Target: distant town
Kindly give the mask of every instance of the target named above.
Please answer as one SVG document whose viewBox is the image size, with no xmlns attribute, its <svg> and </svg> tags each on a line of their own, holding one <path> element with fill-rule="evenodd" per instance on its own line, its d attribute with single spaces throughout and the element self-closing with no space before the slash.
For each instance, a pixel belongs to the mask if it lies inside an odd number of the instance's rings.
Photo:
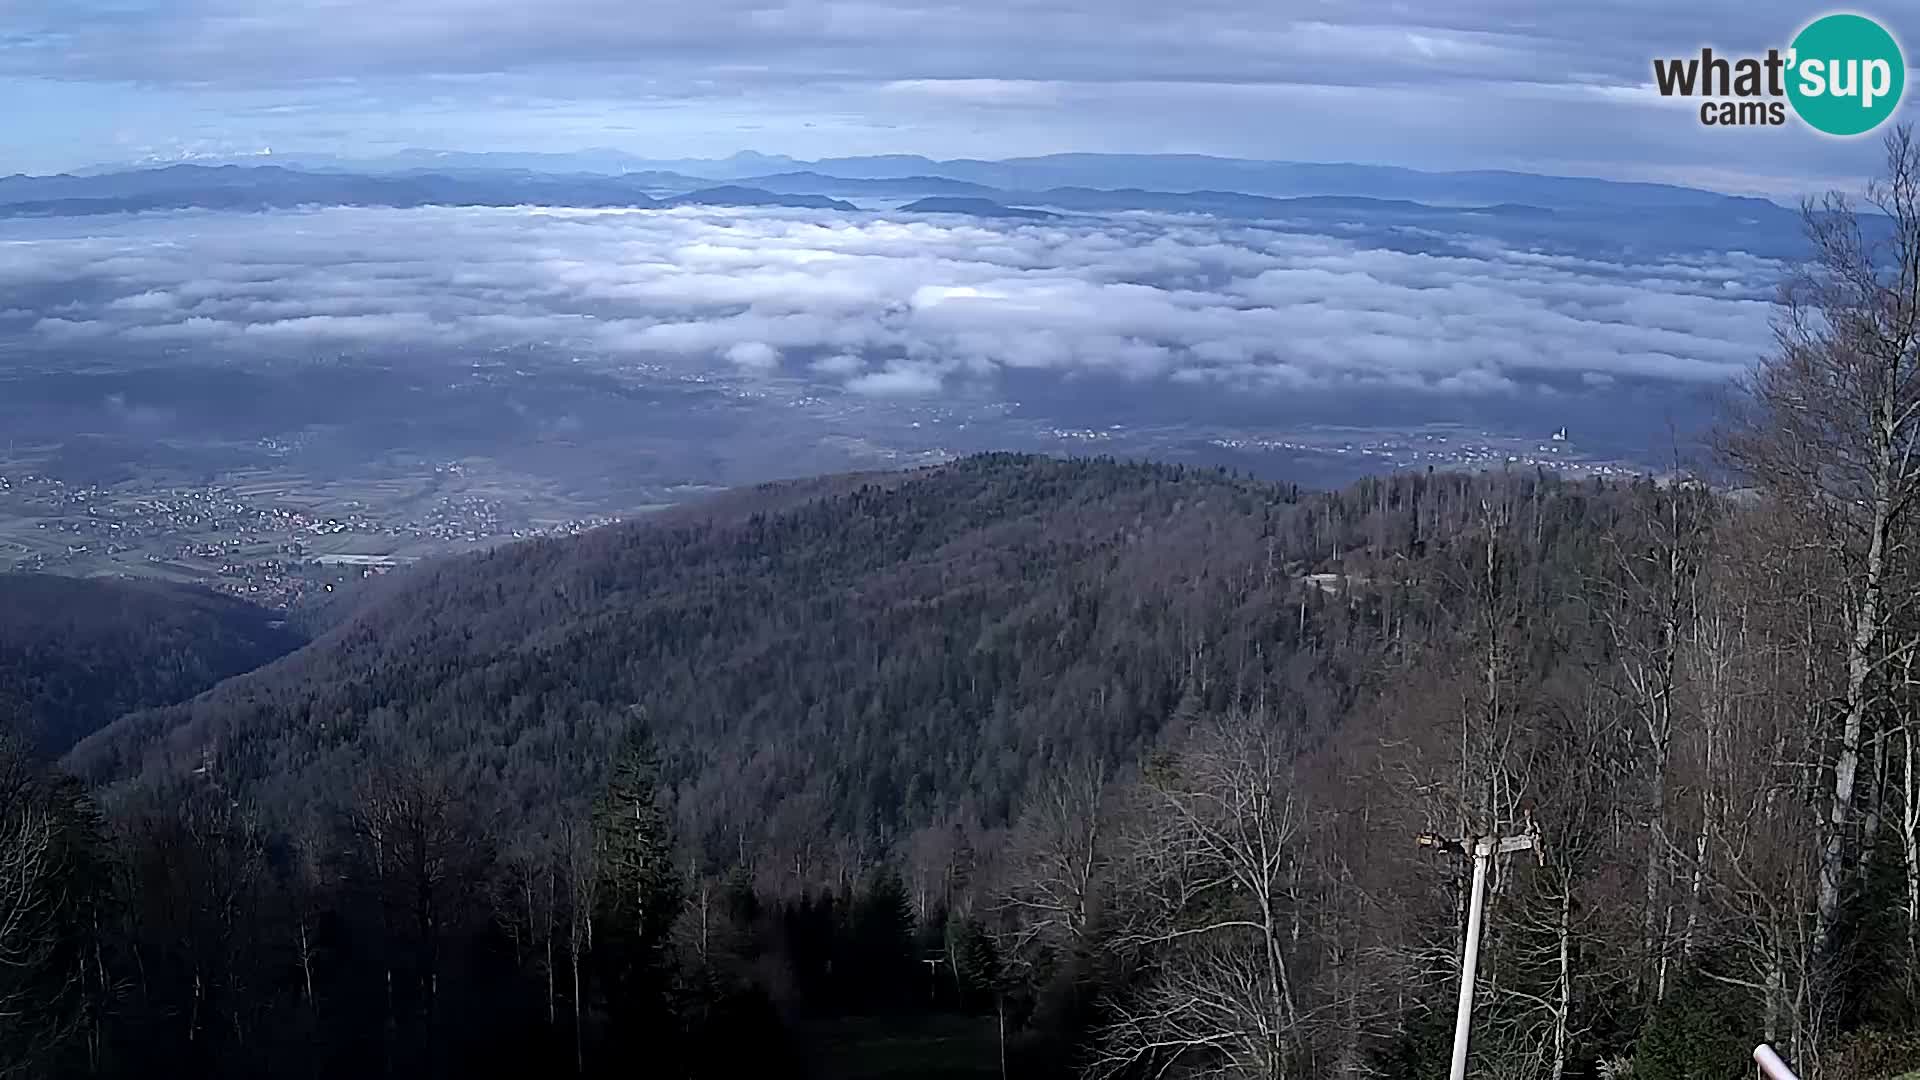
<svg viewBox="0 0 1920 1080">
<path fill-rule="evenodd" d="M 1410 432 L 1378 432 L 1360 433 L 1339 429 L 1281 438 L 1213 438 L 1212 445 L 1239 450 L 1257 450 L 1336 455 L 1372 459 L 1369 472 L 1428 466 L 1450 469 L 1544 468 L 1569 475 L 1629 476 L 1647 474 L 1646 466 L 1585 453 L 1573 443 L 1566 428 L 1559 428 L 1540 441 L 1483 431 L 1474 432 L 1449 426 Z"/>
<path fill-rule="evenodd" d="M 349 500 L 323 510 L 302 507 L 296 501 L 231 483 L 143 492 L 134 485 L 76 485 L 32 472 L 0 473 L 0 568 L 71 573 L 126 573 L 193 581 L 271 607 L 289 607 L 310 593 L 351 578 L 377 574 L 427 555 L 469 550 L 508 540 L 577 533 L 616 520 L 605 515 L 536 524 L 497 499 L 462 492 L 441 496 L 417 514 L 401 517 Z"/>
</svg>

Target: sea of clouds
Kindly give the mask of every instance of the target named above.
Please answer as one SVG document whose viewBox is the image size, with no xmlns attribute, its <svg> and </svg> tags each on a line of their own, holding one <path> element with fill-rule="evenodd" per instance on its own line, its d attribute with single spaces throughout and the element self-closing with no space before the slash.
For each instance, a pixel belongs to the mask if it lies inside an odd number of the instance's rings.
<svg viewBox="0 0 1920 1080">
<path fill-rule="evenodd" d="M 1054 371 L 1136 384 L 1163 380 L 1240 389 L 1385 391 L 1449 396 L 1654 379 L 1692 390 L 1737 376 L 1767 350 L 1775 261 L 1745 254 L 1649 253 L 1603 258 L 1456 234 L 1322 230 L 1146 214 L 1030 223 L 913 215 L 701 208 L 656 211 L 335 208 L 261 214 L 190 212 L 0 223 L 0 341 L 28 349 L 147 350 L 160 346 L 228 357 L 335 354 L 365 349 L 477 350 L 539 344 L 615 363 L 666 363 L 740 379 L 803 378 L 866 396 L 934 396 L 951 389 L 989 387 L 1012 371 Z"/>
</svg>

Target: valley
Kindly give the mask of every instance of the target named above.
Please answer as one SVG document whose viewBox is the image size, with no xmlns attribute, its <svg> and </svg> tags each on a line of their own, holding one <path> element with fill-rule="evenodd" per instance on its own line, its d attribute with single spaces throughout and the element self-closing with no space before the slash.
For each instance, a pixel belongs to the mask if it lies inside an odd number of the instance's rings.
<svg viewBox="0 0 1920 1080">
<path fill-rule="evenodd" d="M 339 375 L 385 398 L 375 412 L 343 400 L 328 415 L 272 419 L 275 398 L 316 377 L 313 371 L 235 373 L 191 367 L 138 368 L 89 375 L 91 400 L 71 401 L 70 376 L 19 372 L 11 378 L 10 437 L 0 452 L 0 568 L 81 576 L 125 574 L 201 584 L 268 606 L 286 608 L 367 574 L 520 539 L 567 535 L 686 503 L 723 489 L 835 470 L 925 466 L 993 448 L 1185 463 L 1323 487 L 1390 470 L 1550 469 L 1570 475 L 1629 476 L 1672 467 L 1542 431 L 1516 435 L 1456 422 L 1383 427 L 1319 424 L 1255 426 L 1121 414 L 1124 422 L 1087 424 L 1087 409 L 999 398 L 885 405 L 804 383 L 668 377 L 611 368 L 568 384 L 544 383 L 539 363 L 497 375 L 484 367 L 451 370 L 445 386 L 423 384 L 424 371 L 364 361 L 343 363 Z M 157 385 L 173 374 L 209 396 L 196 417 L 174 415 Z M 461 429 L 410 424 L 401 415 L 445 415 L 451 407 L 474 414 Z M 677 436 L 693 430 L 733 432 L 725 445 L 699 449 Z M 128 421 L 129 395 L 149 401 L 150 419 Z"/>
</svg>

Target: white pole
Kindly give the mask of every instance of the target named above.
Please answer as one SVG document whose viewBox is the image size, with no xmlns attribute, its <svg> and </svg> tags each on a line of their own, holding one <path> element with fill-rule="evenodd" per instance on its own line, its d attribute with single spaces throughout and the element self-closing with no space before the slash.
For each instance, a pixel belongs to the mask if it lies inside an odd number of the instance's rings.
<svg viewBox="0 0 1920 1080">
<path fill-rule="evenodd" d="M 1462 971 L 1449 1080 L 1465 1080 L 1471 1012 L 1474 994 L 1475 978 L 1483 915 L 1485 880 L 1494 842 L 1490 838 L 1475 841 L 1472 852 L 1474 863 L 1466 937 L 1463 950 Z"/>
<path fill-rule="evenodd" d="M 1796 1076 L 1788 1066 L 1768 1044 L 1762 1043 L 1754 1049 L 1753 1056 L 1763 1076 L 1771 1080 L 1797 1080 Z"/>
</svg>

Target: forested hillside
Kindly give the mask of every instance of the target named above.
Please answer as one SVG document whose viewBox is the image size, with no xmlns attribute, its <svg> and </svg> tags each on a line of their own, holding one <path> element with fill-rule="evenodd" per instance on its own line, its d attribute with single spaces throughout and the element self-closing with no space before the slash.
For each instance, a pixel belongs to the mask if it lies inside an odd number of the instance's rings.
<svg viewBox="0 0 1920 1080">
<path fill-rule="evenodd" d="M 267 610 L 199 589 L 131 579 L 78 579 L 44 575 L 0 574 L 0 733 L 22 740 L 36 753 L 51 759 L 126 711 L 181 702 L 228 677 L 253 669 L 295 649 L 303 640 Z"/>
<path fill-rule="evenodd" d="M 612 527 L 579 539 L 520 545 L 423 571 L 286 663 L 226 685 L 189 705 L 132 716 L 77 748 L 70 763 L 94 781 L 204 771 L 273 805 L 306 807 L 350 797 L 353 777 L 371 760 L 430 760 L 528 825 L 543 825 L 596 781 L 614 743 L 635 715 L 648 717 L 687 825 L 715 857 L 737 857 L 744 844 L 784 863 L 797 856 L 861 866 L 924 825 L 1004 826 L 1032 781 L 1079 759 L 1134 761 L 1171 718 L 1285 693 L 1304 727 L 1325 732 L 1358 690 L 1385 630 L 1378 617 L 1423 617 L 1389 589 L 1377 617 L 1351 618 L 1338 584 L 1304 582 L 1310 571 L 1376 573 L 1374 549 L 1403 561 L 1418 529 L 1453 537 L 1478 510 L 1483 481 L 1417 477 L 1302 502 L 1297 492 L 1174 467 L 1004 456 L 978 458 L 761 513 Z"/>
<path fill-rule="evenodd" d="M 545 1008 L 559 1018 L 576 956 L 616 918 L 636 918 L 648 950 L 693 949 L 703 986 L 665 1014 L 721 1015 L 719 1037 L 679 1028 L 693 1071 L 726 1076 L 711 1037 L 732 1043 L 738 1024 L 802 1034 L 841 1015 L 897 1014 L 902 1001 L 962 1019 L 984 1008 L 1015 1008 L 1014 1060 L 1030 1076 L 1075 1069 L 1105 974 L 1062 967 L 1056 931 L 1090 933 L 1093 913 L 1026 926 L 1028 871 L 1049 816 L 1073 812 L 1094 777 L 1117 793 L 1221 725 L 1254 717 L 1294 755 L 1336 760 L 1353 725 L 1371 733 L 1410 676 L 1434 693 L 1478 622 L 1491 527 L 1515 611 L 1551 612 L 1570 602 L 1645 501 L 1663 496 L 1537 475 L 1407 474 L 1324 495 L 1181 467 L 996 455 L 906 474 L 821 481 L 728 496 L 712 507 L 422 568 L 301 652 L 181 706 L 131 715 L 77 747 L 68 764 L 108 789 L 118 828 L 155 873 L 130 900 L 148 928 L 120 946 L 154 964 L 144 933 L 219 935 L 226 986 L 203 1006 L 257 1029 L 251 1053 L 286 1052 L 299 1002 L 359 1000 L 368 940 L 405 941 L 414 994 L 457 971 L 460 990 L 394 1005 L 404 1017 L 490 1015 L 552 977 Z M 644 902 L 617 917 L 594 895 L 613 837 L 608 798 L 660 808 L 639 855 L 620 858 Z M 374 1067 L 384 1053 L 412 1062 L 458 1028 L 433 1026 L 383 1050 L 378 1018 L 334 1012 L 333 1068 Z M 147 906 L 153 896 L 231 891 L 235 873 L 266 909 L 223 912 L 199 931 Z M 617 1069 L 615 1016 L 638 1005 L 602 996 L 579 1041 L 606 1069 Z M 1566 665 L 1567 643 L 1543 634 L 1521 650 L 1527 685 Z M 434 932 L 411 930 L 410 873 L 433 897 Z M 288 979 L 285 1016 L 239 988 Z M 360 892 L 369 875 L 401 889 L 392 903 Z M 642 1000 L 676 1001 L 664 968 Z M 803 1044 L 780 1068 L 807 1067 Z"/>
<path fill-rule="evenodd" d="M 77 746 L 65 762 L 97 788 L 0 756 L 0 1075 L 352 1076 L 1321 1077 L 1429 1080 L 1447 1068 L 1476 841 L 1490 850 L 1469 1076 L 1673 1080 L 1747 1076 L 1753 1043 L 1769 1041 L 1809 1080 L 1881 1080 L 1920 1066 L 1920 459 L 1920 152 L 1900 130 L 1880 198 L 1897 246 L 1879 252 L 1838 205 L 1807 218 L 1817 256 L 1782 293 L 1779 352 L 1762 362 L 1712 442 L 1739 495 L 1688 476 L 1611 484 L 1518 473 L 1397 475 L 1320 495 L 1179 467 L 1007 456 L 734 495 L 715 507 L 420 568 L 299 652 L 183 705 L 132 714 Z"/>
</svg>

